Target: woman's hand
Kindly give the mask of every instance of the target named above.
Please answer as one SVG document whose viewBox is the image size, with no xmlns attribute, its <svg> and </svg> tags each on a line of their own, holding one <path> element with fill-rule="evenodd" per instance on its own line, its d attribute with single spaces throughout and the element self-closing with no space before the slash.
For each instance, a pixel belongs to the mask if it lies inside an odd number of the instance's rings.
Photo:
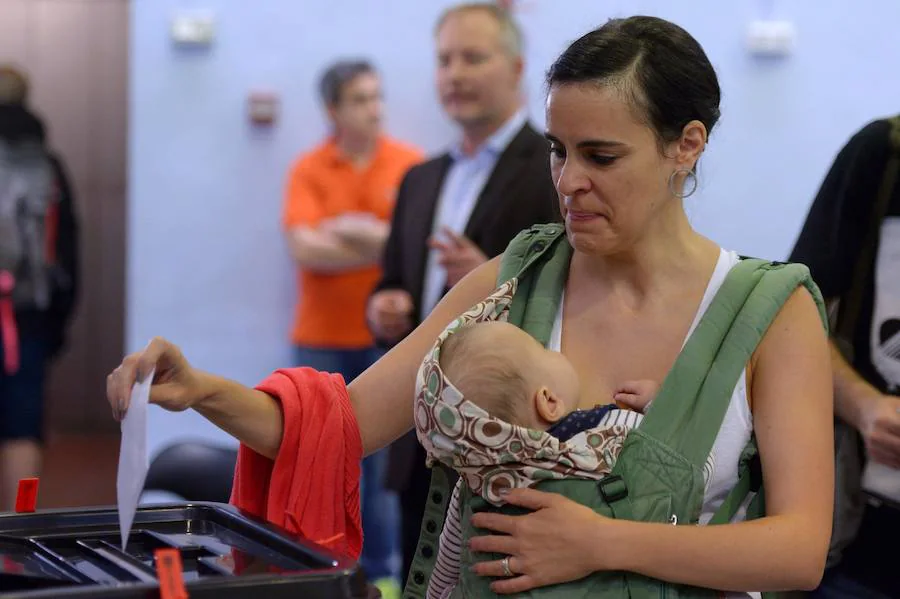
<svg viewBox="0 0 900 599">
<path fill-rule="evenodd" d="M 155 338 L 144 350 L 127 356 L 120 365 L 107 377 L 107 398 L 111 406 L 115 419 L 121 420 L 127 411 L 134 383 L 138 380 L 144 380 L 150 373 L 155 372 L 149 401 L 171 411 L 180 411 L 190 408 L 205 395 L 202 373 L 192 368 L 177 346 L 161 338 Z"/>
<path fill-rule="evenodd" d="M 514 516 L 485 512 L 472 515 L 472 525 L 496 532 L 501 535 L 474 537 L 469 541 L 472 552 L 509 554 L 509 568 L 514 576 L 493 583 L 491 587 L 494 592 L 502 594 L 522 592 L 533 588 L 577 580 L 597 571 L 616 569 L 612 564 L 602 563 L 603 556 L 612 557 L 613 551 L 598 551 L 597 547 L 614 547 L 609 539 L 618 523 L 596 513 L 592 510 L 557 494 L 527 489 L 513 489 L 505 497 L 507 503 L 535 511 L 526 515 Z M 503 560 L 477 563 L 472 570 L 482 576 L 505 577 Z"/>
</svg>

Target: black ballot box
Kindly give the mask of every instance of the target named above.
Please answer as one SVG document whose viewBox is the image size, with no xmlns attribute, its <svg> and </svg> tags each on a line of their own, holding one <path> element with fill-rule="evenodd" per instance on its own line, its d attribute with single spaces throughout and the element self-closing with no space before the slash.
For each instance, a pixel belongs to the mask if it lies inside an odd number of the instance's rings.
<svg viewBox="0 0 900 599">
<path fill-rule="evenodd" d="M 181 557 L 183 585 L 190 598 L 248 598 L 363 599 L 377 595 L 356 563 L 335 555 L 315 545 L 293 539 L 285 531 L 251 517 L 228 505 L 213 503 L 191 503 L 138 508 L 125 551 L 122 547 L 116 508 L 41 511 L 28 514 L 0 514 L 0 597 L 22 599 L 55 598 L 148 599 L 161 597 L 156 560 L 157 550 L 177 549 Z"/>
</svg>

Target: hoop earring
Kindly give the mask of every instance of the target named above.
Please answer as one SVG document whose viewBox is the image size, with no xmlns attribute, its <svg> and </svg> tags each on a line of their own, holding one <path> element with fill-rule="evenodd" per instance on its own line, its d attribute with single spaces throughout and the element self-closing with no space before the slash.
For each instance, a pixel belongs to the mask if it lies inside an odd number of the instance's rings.
<svg viewBox="0 0 900 599">
<path fill-rule="evenodd" d="M 683 199 L 693 195 L 698 187 L 698 179 L 695 172 L 693 170 L 682 167 L 672 172 L 668 179 L 668 189 L 673 196 Z M 686 193 L 683 188 L 679 193 L 675 187 L 675 181 L 676 175 L 680 174 L 684 172 L 684 181 L 686 186 L 688 181 L 691 181 L 690 189 Z"/>
</svg>

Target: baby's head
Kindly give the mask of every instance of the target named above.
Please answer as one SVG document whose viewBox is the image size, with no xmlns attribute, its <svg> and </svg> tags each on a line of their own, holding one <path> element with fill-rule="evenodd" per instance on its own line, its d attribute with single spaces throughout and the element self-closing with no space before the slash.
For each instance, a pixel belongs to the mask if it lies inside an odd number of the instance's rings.
<svg viewBox="0 0 900 599">
<path fill-rule="evenodd" d="M 546 349 L 527 333 L 515 326 L 501 321 L 492 321 L 460 327 L 442 343 L 440 358 L 441 370 L 465 398 L 485 410 L 494 417 L 512 424 L 539 430 L 545 430 L 578 407 L 580 391 L 578 376 L 570 362 L 560 353 Z"/>
</svg>

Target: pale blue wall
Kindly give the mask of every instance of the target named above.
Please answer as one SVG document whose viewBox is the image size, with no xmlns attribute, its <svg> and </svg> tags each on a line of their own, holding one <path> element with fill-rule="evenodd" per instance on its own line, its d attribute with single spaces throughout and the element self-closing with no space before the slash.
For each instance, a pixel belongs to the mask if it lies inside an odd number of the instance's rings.
<svg viewBox="0 0 900 599">
<path fill-rule="evenodd" d="M 434 101 L 431 28 L 438 13 L 452 2 L 433 0 L 204 0 L 132 0 L 130 169 L 127 345 L 132 351 L 159 334 L 180 344 L 193 363 L 250 385 L 290 359 L 287 335 L 295 288 L 278 225 L 284 173 L 294 156 L 326 133 L 313 87 L 323 65 L 340 56 L 367 55 L 382 68 L 387 90 L 390 131 L 431 151 L 441 148 L 453 132 Z M 723 88 L 723 117 L 701 166 L 702 188 L 689 205 L 696 227 L 722 244 L 746 253 L 775 258 L 786 256 L 812 198 L 834 154 L 851 133 L 872 118 L 900 110 L 900 79 L 893 75 L 900 60 L 900 4 L 894 0 L 843 2 L 663 1 L 525 0 L 520 19 L 527 37 L 529 106 L 538 125 L 543 125 L 542 73 L 567 42 L 609 17 L 640 13 L 660 15 L 680 23 L 701 41 L 718 70 Z M 751 58 L 743 48 L 746 25 L 766 10 L 794 21 L 799 35 L 795 54 L 783 61 L 762 61 Z M 168 23 L 173 10 L 212 9 L 218 17 L 217 40 L 207 52 L 177 50 L 168 40 Z M 243 115 L 246 93 L 256 87 L 278 91 L 283 101 L 282 121 L 269 133 L 253 132 Z M 195 414 L 168 415 L 154 408 L 151 423 L 151 450 L 179 435 L 223 437 Z"/>
</svg>

